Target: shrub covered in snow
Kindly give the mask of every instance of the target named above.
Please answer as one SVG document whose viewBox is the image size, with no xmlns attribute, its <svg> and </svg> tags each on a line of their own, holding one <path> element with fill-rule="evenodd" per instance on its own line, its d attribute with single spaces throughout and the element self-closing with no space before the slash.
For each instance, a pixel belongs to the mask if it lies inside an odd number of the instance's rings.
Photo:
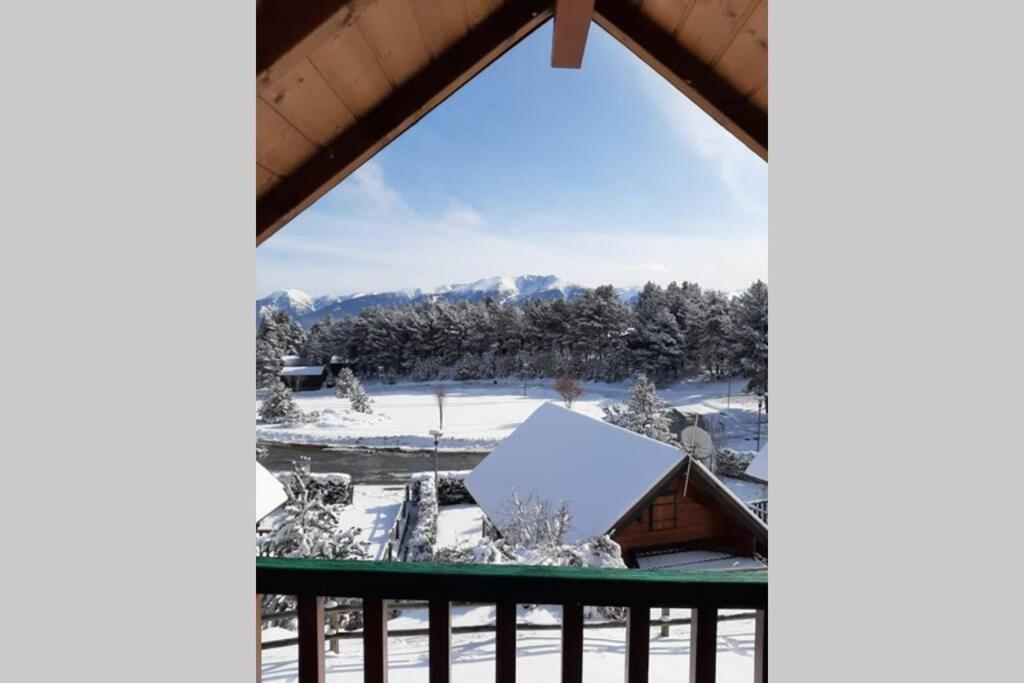
<svg viewBox="0 0 1024 683">
<path fill-rule="evenodd" d="M 332 502 L 339 495 L 335 484 L 345 481 L 351 498 L 351 485 L 347 474 L 325 486 L 322 476 L 319 481 L 303 466 L 297 465 L 294 473 L 279 478 L 285 483 L 288 496 L 281 515 L 277 516 L 273 527 L 268 533 L 257 537 L 257 551 L 260 556 L 301 558 L 308 557 L 328 559 L 365 559 L 367 554 L 359 539 L 360 528 L 341 528 L 339 514 L 344 505 Z M 263 608 L 267 613 L 295 610 L 295 600 L 292 596 L 268 595 L 263 598 Z M 294 620 L 286 619 L 270 623 L 292 628 Z"/>
<path fill-rule="evenodd" d="M 714 470 L 717 475 L 735 477 L 746 477 L 745 471 L 748 466 L 757 455 L 756 451 L 739 451 L 728 448 L 722 448 L 715 453 L 714 460 Z"/>
<path fill-rule="evenodd" d="M 260 420 L 266 423 L 295 423 L 304 421 L 305 417 L 303 413 L 296 405 L 290 389 L 281 382 L 278 382 L 272 386 L 260 406 L 259 413 Z"/>
<path fill-rule="evenodd" d="M 351 476 L 343 473 L 318 473 L 304 472 L 301 476 L 293 472 L 279 475 L 279 480 L 283 483 L 290 494 L 296 497 L 301 496 L 303 488 L 308 489 L 312 495 L 326 505 L 350 505 L 353 500 L 353 489 Z"/>
<path fill-rule="evenodd" d="M 475 503 L 475 502 L 465 485 L 464 479 L 468 472 L 458 471 L 439 472 L 437 487 L 437 496 L 439 505 L 449 505 L 469 503 Z"/>
</svg>

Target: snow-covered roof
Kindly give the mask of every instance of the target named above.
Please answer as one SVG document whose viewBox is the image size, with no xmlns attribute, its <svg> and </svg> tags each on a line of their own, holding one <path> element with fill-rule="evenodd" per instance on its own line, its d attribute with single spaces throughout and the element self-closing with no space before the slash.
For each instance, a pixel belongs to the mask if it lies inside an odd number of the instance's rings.
<svg viewBox="0 0 1024 683">
<path fill-rule="evenodd" d="M 283 484 L 263 466 L 256 462 L 256 518 L 257 522 L 287 500 L 287 494 Z"/>
<path fill-rule="evenodd" d="M 291 366 L 285 367 L 280 371 L 280 376 L 317 376 L 323 374 L 324 370 L 324 366 Z"/>
<path fill-rule="evenodd" d="M 285 355 L 281 356 L 281 360 L 286 367 L 290 367 L 299 366 L 301 362 L 301 357 L 297 355 Z"/>
<path fill-rule="evenodd" d="M 745 471 L 747 475 L 768 482 L 768 445 L 766 442 L 751 462 L 750 462 Z"/>
<path fill-rule="evenodd" d="M 678 551 L 639 553 L 636 558 L 638 569 L 661 570 L 712 570 L 766 569 L 766 564 L 754 557 L 738 555 L 732 553 L 712 550 L 687 550 Z"/>
<path fill-rule="evenodd" d="M 551 403 L 544 403 L 480 463 L 465 479 L 467 488 L 492 522 L 500 529 L 505 516 L 506 503 L 514 490 L 522 500 L 531 495 L 556 505 L 565 501 L 572 516 L 572 526 L 565 541 L 576 542 L 606 533 L 682 461 L 683 455 L 677 448 Z"/>
<path fill-rule="evenodd" d="M 344 363 L 348 362 L 346 358 L 336 355 L 332 355 L 329 362 L 332 364 L 337 364 Z"/>
</svg>

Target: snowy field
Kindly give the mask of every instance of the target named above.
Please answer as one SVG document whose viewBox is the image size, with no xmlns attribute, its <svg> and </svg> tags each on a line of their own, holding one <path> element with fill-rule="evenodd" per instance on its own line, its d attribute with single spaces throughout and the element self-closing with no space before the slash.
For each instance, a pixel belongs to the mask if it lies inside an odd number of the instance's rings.
<svg viewBox="0 0 1024 683">
<path fill-rule="evenodd" d="M 373 401 L 373 415 L 352 412 L 348 399 L 336 398 L 332 389 L 294 394 L 300 410 L 320 412 L 320 421 L 301 425 L 255 425 L 258 441 L 315 445 L 380 448 L 427 449 L 434 445 L 428 431 L 437 427 L 438 415 L 431 383 L 403 383 L 388 385 L 370 382 L 365 387 Z M 521 384 L 510 382 L 449 382 L 442 449 L 456 451 L 490 451 L 545 401 L 562 402 L 553 388 L 553 380 L 531 382 L 524 397 Z M 657 392 L 668 405 L 688 412 L 715 413 L 726 422 L 728 432 L 728 446 L 740 450 L 755 450 L 757 421 L 757 402 L 755 397 L 738 393 L 745 383 L 737 378 L 730 383 L 723 381 L 682 381 Z M 617 383 L 583 383 L 584 393 L 574 406 L 574 410 L 599 418 L 603 416 L 601 406 L 607 402 L 627 401 L 631 382 Z M 762 426 L 762 443 L 767 439 L 767 419 Z M 258 392 L 255 404 L 258 408 L 262 394 Z"/>
<path fill-rule="evenodd" d="M 482 536 L 482 523 L 484 516 L 479 506 L 470 504 L 440 505 L 437 526 L 437 537 L 436 548 L 457 547 L 460 543 L 474 545 Z"/>
<path fill-rule="evenodd" d="M 560 675 L 561 634 L 559 630 L 530 631 L 520 627 L 517 641 L 517 676 L 519 680 L 540 682 L 557 681 Z M 722 683 L 753 681 L 754 624 L 752 620 L 720 622 L 718 627 L 717 682 Z M 625 657 L 625 631 L 621 628 L 584 630 L 584 679 L 590 683 L 621 683 L 624 677 Z M 495 640 L 492 633 L 452 635 L 452 680 L 461 683 L 494 681 Z M 689 626 L 671 626 L 669 638 L 660 637 L 657 627 L 652 628 L 650 643 L 650 680 L 655 681 L 684 680 L 689 666 Z M 428 650 L 426 637 L 391 637 L 389 641 L 389 680 L 395 683 L 409 683 L 427 681 Z M 331 683 L 362 682 L 362 645 L 360 639 L 341 640 L 339 655 L 328 651 L 326 657 L 326 680 Z M 291 682 L 297 680 L 296 647 L 264 650 L 262 672 L 264 681 Z M 455 626 L 493 622 L 495 609 L 489 607 L 455 608 L 452 622 Z M 543 607 L 529 612 L 519 609 L 518 622 L 558 624 L 560 620 L 559 607 Z M 425 610 L 416 610 L 388 622 L 391 629 L 423 628 L 426 624 Z M 275 628 L 264 630 L 264 641 L 295 637 L 293 632 Z M 687 610 L 672 610 L 672 618 L 689 616 Z M 652 610 L 652 622 L 659 618 L 660 610 Z"/>
</svg>

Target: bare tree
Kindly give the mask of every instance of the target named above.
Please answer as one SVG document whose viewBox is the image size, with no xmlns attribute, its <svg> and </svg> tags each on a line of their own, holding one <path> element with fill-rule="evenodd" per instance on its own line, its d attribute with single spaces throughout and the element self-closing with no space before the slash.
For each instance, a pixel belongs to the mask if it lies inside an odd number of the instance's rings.
<svg viewBox="0 0 1024 683">
<path fill-rule="evenodd" d="M 443 432 L 444 412 L 448 398 L 448 394 L 446 386 L 444 382 L 439 383 L 434 385 L 433 392 L 439 412 L 439 430 Z"/>
<path fill-rule="evenodd" d="M 562 398 L 567 408 L 571 409 L 575 400 L 584 393 L 579 381 L 575 378 L 567 375 L 557 377 L 554 387 L 556 391 Z"/>
<path fill-rule="evenodd" d="M 563 544 L 565 535 L 572 527 L 571 515 L 566 503 L 562 502 L 557 506 L 532 494 L 524 501 L 513 488 L 511 495 L 502 505 L 504 521 L 501 534 L 504 540 L 514 548 L 549 548 Z"/>
</svg>

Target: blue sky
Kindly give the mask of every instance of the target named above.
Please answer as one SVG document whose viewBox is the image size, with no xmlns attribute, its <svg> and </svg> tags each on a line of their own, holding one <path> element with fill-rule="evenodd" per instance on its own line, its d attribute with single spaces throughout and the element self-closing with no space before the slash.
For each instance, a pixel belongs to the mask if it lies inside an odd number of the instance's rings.
<svg viewBox="0 0 1024 683">
<path fill-rule="evenodd" d="M 563 70 L 550 68 L 551 22 L 547 23 L 455 94 L 256 250 L 257 295 L 293 287 L 314 295 L 377 291 L 471 281 L 493 275 L 554 274 L 584 285 L 612 284 L 623 286 L 685 279 L 725 290 L 741 289 L 756 278 L 767 279 L 767 165 L 608 34 L 592 23 L 582 70 Z"/>
</svg>

